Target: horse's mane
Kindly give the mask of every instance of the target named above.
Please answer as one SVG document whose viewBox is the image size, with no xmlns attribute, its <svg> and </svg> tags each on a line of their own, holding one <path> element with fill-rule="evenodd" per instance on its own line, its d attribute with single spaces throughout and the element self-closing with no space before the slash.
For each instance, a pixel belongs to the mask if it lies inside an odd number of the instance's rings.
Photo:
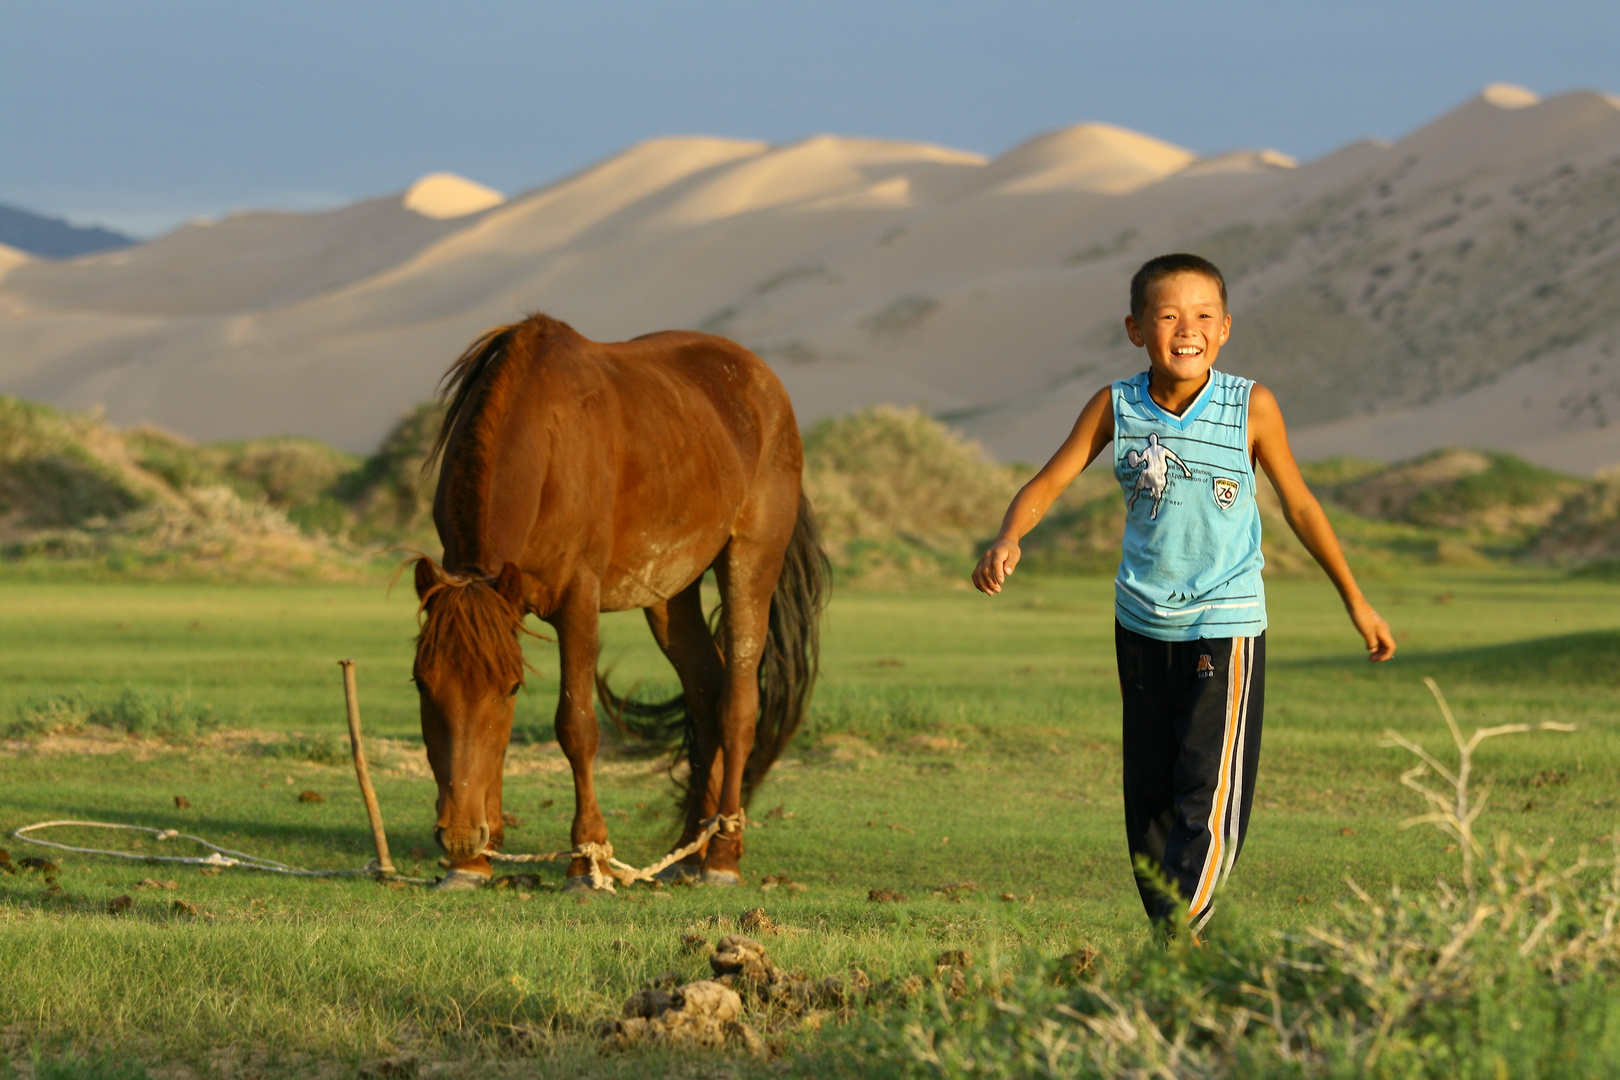
<svg viewBox="0 0 1620 1080">
<path fill-rule="evenodd" d="M 438 397 L 446 403 L 446 412 L 439 431 L 422 468 L 425 476 L 442 454 L 457 423 L 465 415 L 476 414 L 484 398 L 481 388 L 486 389 L 490 384 L 483 376 L 499 370 L 512 353 L 511 347 L 520 332 L 528 330 L 528 342 L 564 325 L 542 314 L 532 314 L 522 322 L 492 328 L 481 335 L 457 358 L 441 379 L 438 388 Z"/>
<path fill-rule="evenodd" d="M 443 452 L 456 423 L 465 412 L 483 375 L 503 359 L 512 333 L 519 324 L 494 327 L 478 337 L 454 362 L 441 379 L 438 388 L 438 397 L 446 403 L 446 412 L 439 431 L 422 467 L 423 475 L 427 474 Z"/>
<path fill-rule="evenodd" d="M 519 636 L 525 631 L 522 612 L 496 590 L 488 580 L 440 573 L 420 601 L 415 674 L 419 675 L 424 667 L 447 663 L 469 674 L 477 674 L 503 692 L 524 682 L 526 667 Z"/>
</svg>

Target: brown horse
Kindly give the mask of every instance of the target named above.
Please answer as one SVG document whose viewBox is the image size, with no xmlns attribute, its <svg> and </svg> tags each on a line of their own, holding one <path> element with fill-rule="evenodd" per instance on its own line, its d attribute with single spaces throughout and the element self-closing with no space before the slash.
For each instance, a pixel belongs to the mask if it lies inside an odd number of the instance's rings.
<svg viewBox="0 0 1620 1080">
<path fill-rule="evenodd" d="M 485 333 L 449 369 L 441 386 L 449 406 L 430 461 L 443 456 L 433 515 L 444 549 L 442 569 L 423 555 L 414 564 L 422 617 L 414 670 L 426 748 L 438 785 L 436 838 L 451 862 L 448 887 L 480 884 L 492 875 L 487 852 L 502 847 L 501 783 L 516 693 L 524 683 L 523 620 L 530 612 L 556 629 L 562 667 L 555 731 L 573 770 L 576 799 L 568 886 L 588 886 L 593 858 L 605 874 L 608 833 L 593 790 L 598 728 L 592 697 L 598 652 L 599 612 L 640 608 L 681 683 L 681 697 L 641 711 L 678 720 L 689 761 L 681 845 L 698 838 L 711 820 L 721 823 L 720 832 L 663 876 L 739 884 L 744 806 L 801 721 L 818 664 L 818 622 L 827 580 L 815 522 L 801 491 L 802 450 L 794 413 L 780 381 L 755 355 L 725 339 L 692 332 L 663 332 L 612 345 L 590 341 L 563 323 L 538 315 Z M 722 603 L 712 632 L 701 607 L 700 581 L 713 568 Z"/>
</svg>

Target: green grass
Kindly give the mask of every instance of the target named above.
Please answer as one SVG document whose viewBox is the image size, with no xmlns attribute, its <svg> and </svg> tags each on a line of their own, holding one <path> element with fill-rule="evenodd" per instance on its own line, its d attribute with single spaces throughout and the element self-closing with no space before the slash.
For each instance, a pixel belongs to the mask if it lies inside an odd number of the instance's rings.
<svg viewBox="0 0 1620 1080">
<path fill-rule="evenodd" d="M 696 978 L 704 956 L 681 951 L 678 935 L 698 921 L 759 906 L 800 933 L 765 939 L 779 965 L 826 976 L 857 965 L 876 978 L 932 971 L 936 953 L 954 947 L 1017 970 L 1082 944 L 1128 959 L 1149 940 L 1123 851 L 1109 581 L 1021 577 L 995 601 L 964 590 L 838 594 L 826 622 L 823 679 L 807 730 L 756 801 L 745 873 L 788 875 L 809 891 L 634 890 L 582 904 L 548 889 L 443 895 L 352 880 L 291 879 L 64 856 L 53 889 L 37 871 L 0 876 L 0 1027 L 17 1062 L 35 1050 L 62 1075 L 115 1075 L 130 1060 L 218 1071 L 221 1055 L 270 1075 L 301 1075 L 318 1059 L 335 1076 L 390 1054 L 597 1075 L 703 1074 L 701 1062 L 679 1056 L 597 1056 L 590 1030 L 644 980 L 665 969 Z M 271 745 L 203 733 L 101 753 L 109 741 L 8 742 L 0 764 L 0 829 L 65 816 L 172 828 L 310 868 L 359 866 L 370 856 L 364 814 L 347 761 L 330 746 L 345 724 L 337 658 L 356 656 L 367 731 L 401 741 L 374 750 L 391 845 L 403 869 L 432 873 L 431 842 L 433 783 L 402 768 L 420 753 L 409 673 L 415 601 L 404 582 L 389 598 L 380 587 L 13 584 L 0 597 L 0 726 L 53 698 L 114 702 L 127 692 L 209 708 L 222 724 L 284 736 Z M 1370 889 L 1398 882 L 1419 890 L 1456 867 L 1443 836 L 1399 827 L 1419 806 L 1397 779 L 1410 760 L 1377 740 L 1390 727 L 1437 749 L 1445 739 L 1421 676 L 1439 680 L 1464 726 L 1553 719 L 1578 722 L 1579 733 L 1499 738 L 1480 751 L 1477 769 L 1495 785 L 1483 832 L 1502 828 L 1568 855 L 1612 833 L 1620 816 L 1616 696 L 1620 686 L 1620 583 L 1522 572 L 1371 580 L 1368 592 L 1402 640 L 1394 662 L 1368 666 L 1329 586 L 1318 580 L 1273 581 L 1263 762 L 1253 825 L 1227 899 L 1246 925 L 1289 931 L 1328 916 L 1348 874 Z M 599 793 L 620 855 L 649 862 L 668 840 L 668 786 L 652 760 L 606 755 Z M 514 851 L 565 847 L 572 786 L 546 749 L 525 748 L 505 788 Z M 607 618 L 603 654 L 617 685 L 667 689 L 672 680 L 636 613 Z M 556 690 L 555 646 L 528 645 L 538 673 L 519 702 L 519 724 L 544 728 Z M 821 1036 L 781 1035 L 805 1063 L 847 1036 L 833 1025 Z M 868 902 L 873 887 L 907 894 L 900 905 Z M 982 887 L 951 896 L 930 890 L 967 879 Z M 175 879 L 176 890 L 132 888 L 146 877 Z M 105 903 L 123 893 L 135 904 L 114 918 Z M 198 905 L 205 918 L 176 913 L 176 898 Z M 14 860 L 33 851 L 6 839 Z"/>
</svg>

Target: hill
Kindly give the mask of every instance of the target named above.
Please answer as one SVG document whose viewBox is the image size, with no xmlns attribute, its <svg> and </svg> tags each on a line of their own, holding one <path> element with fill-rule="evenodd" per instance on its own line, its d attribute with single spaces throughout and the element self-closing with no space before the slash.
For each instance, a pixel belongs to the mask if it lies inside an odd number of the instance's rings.
<svg viewBox="0 0 1620 1080">
<path fill-rule="evenodd" d="M 131 246 L 137 243 L 135 239 L 99 226 L 87 227 L 75 226 L 63 219 L 41 215 L 17 208 L 0 205 L 0 244 L 22 252 L 53 259 L 70 258 L 95 252 Z"/>
<path fill-rule="evenodd" d="M 1204 158 L 1146 135 L 1095 122 L 1038 136 L 994 159 L 924 144 L 819 135 L 787 146 L 699 136 L 653 140 L 510 200 L 459 178 L 428 177 L 405 193 L 320 215 L 251 213 L 67 264 L 0 259 L 0 390 L 81 410 L 103 403 L 116 424 L 154 423 L 203 441 L 297 434 L 366 454 L 430 391 L 449 360 L 481 329 L 542 309 L 603 341 L 676 326 L 718 331 L 755 349 L 780 372 L 805 425 L 877 404 L 916 405 L 949 421 L 1002 460 L 1038 461 L 1062 437 L 1088 393 L 1141 363 L 1120 329 L 1126 279 L 1143 257 L 1170 249 L 1195 249 L 1223 264 L 1231 278 L 1235 333 L 1222 361 L 1278 391 L 1302 456 L 1402 460 L 1451 445 L 1476 446 L 1582 476 L 1620 463 L 1620 245 L 1620 108 L 1610 96 L 1581 91 L 1539 102 L 1526 91 L 1497 86 L 1391 145 L 1361 142 L 1302 165 L 1263 149 Z"/>
<path fill-rule="evenodd" d="M 102 419 L 0 396 L 0 564 L 15 572 L 111 574 L 128 577 L 254 579 L 353 578 L 392 571 L 403 548 L 439 553 L 430 510 L 437 473 L 421 469 L 444 414 L 435 402 L 402 417 L 376 453 L 363 459 L 312 440 L 282 437 L 201 445 L 152 426 L 115 430 Z M 1351 558 L 1362 566 L 1517 561 L 1607 572 L 1620 562 L 1620 481 L 1612 476 L 1590 481 L 1551 472 L 1503 454 L 1443 451 L 1394 465 L 1337 458 L 1308 468 L 1307 480 L 1328 507 Z M 952 580 L 960 585 L 1030 467 L 995 463 L 983 450 L 920 411 L 882 406 L 816 423 L 805 437 L 805 489 L 816 509 L 828 553 L 841 582 L 866 587 Z M 1051 573 L 1113 573 L 1124 522 L 1123 499 L 1105 467 L 1083 474 L 1024 543 L 1026 570 Z M 1288 532 L 1273 492 L 1261 486 L 1268 574 L 1315 573 L 1309 557 Z"/>
</svg>

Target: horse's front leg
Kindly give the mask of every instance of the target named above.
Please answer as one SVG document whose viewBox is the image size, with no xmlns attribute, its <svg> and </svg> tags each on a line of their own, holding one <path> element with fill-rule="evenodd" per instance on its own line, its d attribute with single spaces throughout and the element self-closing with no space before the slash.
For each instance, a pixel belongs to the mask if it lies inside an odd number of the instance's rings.
<svg viewBox="0 0 1620 1080">
<path fill-rule="evenodd" d="M 599 741 L 598 725 L 593 705 L 595 667 L 598 655 L 599 623 L 597 589 L 575 589 L 550 621 L 558 633 L 561 679 L 555 725 L 558 742 L 571 766 L 575 785 L 576 806 L 570 836 L 576 854 L 585 845 L 607 845 L 608 832 L 596 798 L 593 769 Z M 578 853 L 569 863 L 565 887 L 570 890 L 591 888 L 591 861 Z M 610 868 L 605 857 L 596 856 L 596 869 L 605 876 Z"/>
</svg>

